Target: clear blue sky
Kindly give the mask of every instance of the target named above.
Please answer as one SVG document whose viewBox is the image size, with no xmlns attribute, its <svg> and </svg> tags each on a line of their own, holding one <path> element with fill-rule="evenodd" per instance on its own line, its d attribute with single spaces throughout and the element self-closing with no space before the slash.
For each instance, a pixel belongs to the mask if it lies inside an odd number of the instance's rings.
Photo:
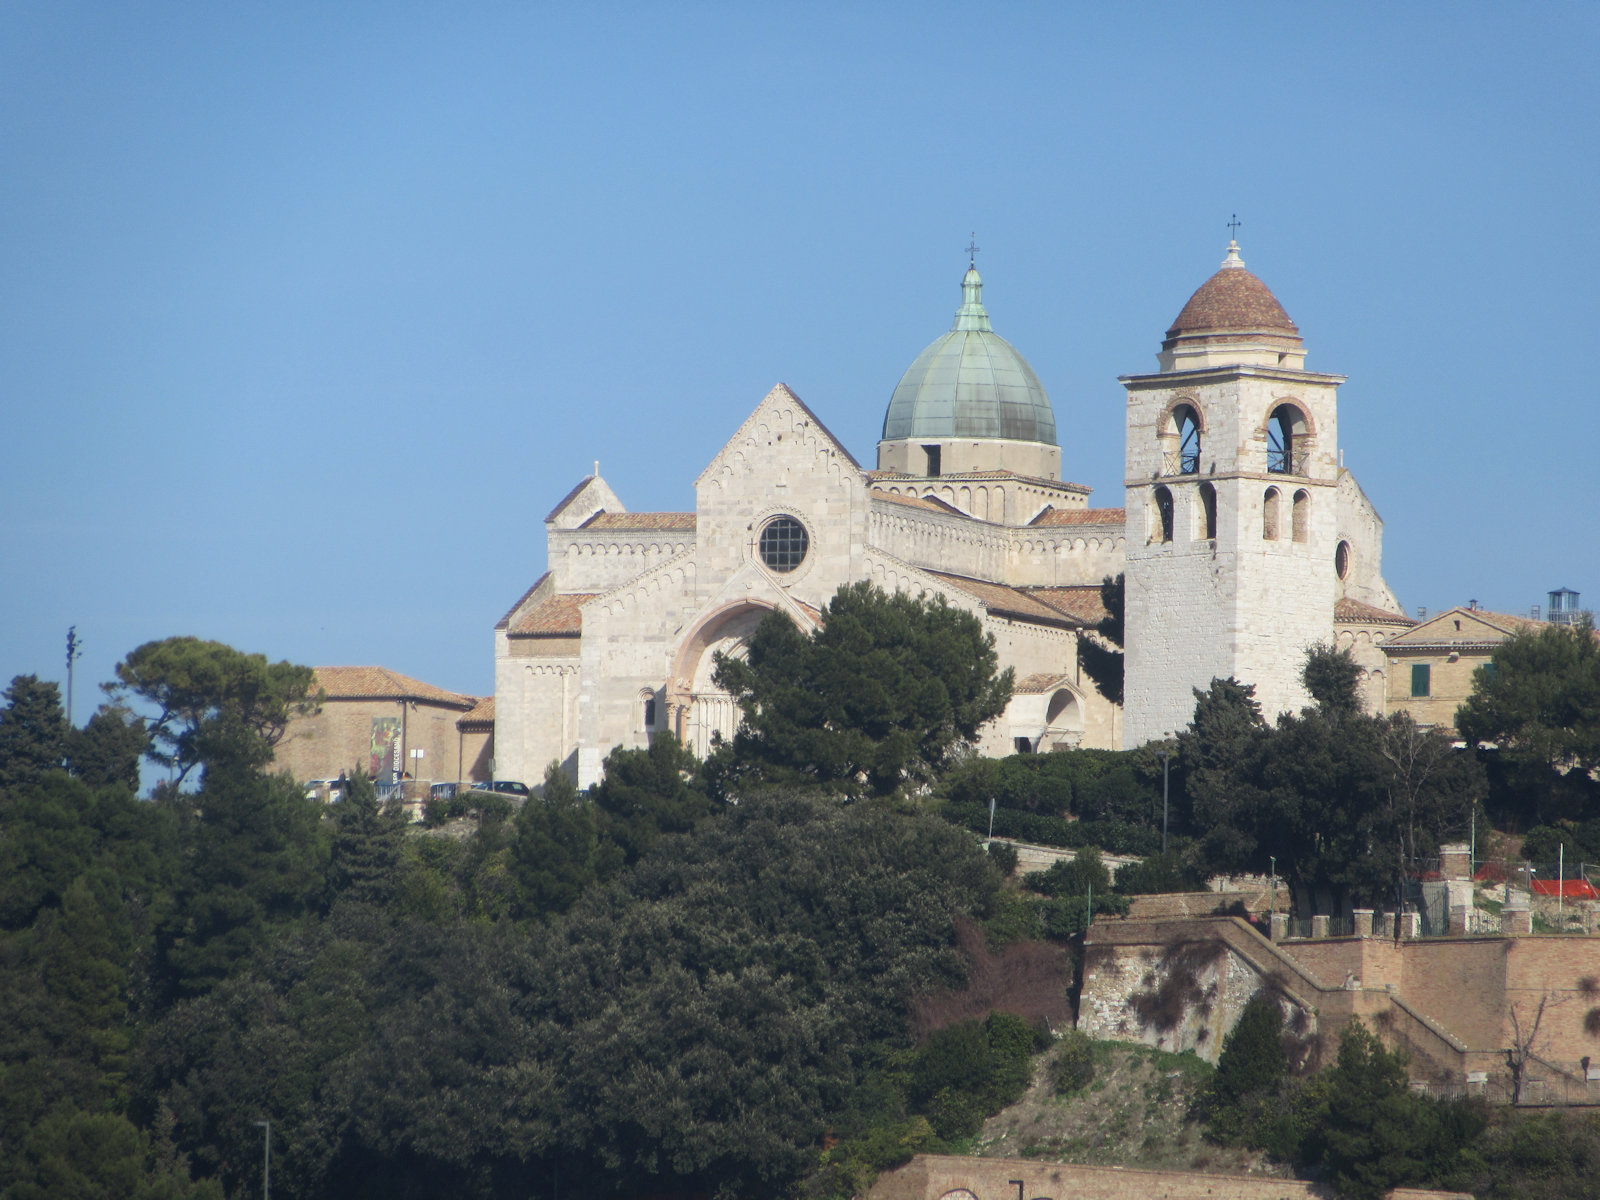
<svg viewBox="0 0 1600 1200">
<path fill-rule="evenodd" d="M 145 640 L 188 633 L 308 664 L 380 664 L 462 692 L 492 691 L 492 625 L 544 568 L 543 515 L 595 461 L 631 509 L 692 508 L 692 479 L 775 381 L 787 381 L 862 460 L 870 462 L 891 388 L 921 348 L 949 326 L 973 229 L 994 326 L 1029 358 L 1055 401 L 1065 476 L 1094 486 L 1096 505 L 1122 504 L 1123 398 L 1116 376 L 1152 370 L 1162 331 L 1221 259 L 1234 211 L 1245 256 L 1303 329 L 1312 369 L 1342 373 L 1341 444 L 1386 522 L 1386 574 L 1404 604 L 1525 610 L 1561 585 L 1600 607 L 1600 405 L 1596 404 L 1600 5 L 361 4 L 10 3 L 0 9 L 0 515 L 0 683 L 23 671 L 61 679 L 67 626 L 84 638 L 76 715 L 83 720 L 118 658 Z"/>
</svg>

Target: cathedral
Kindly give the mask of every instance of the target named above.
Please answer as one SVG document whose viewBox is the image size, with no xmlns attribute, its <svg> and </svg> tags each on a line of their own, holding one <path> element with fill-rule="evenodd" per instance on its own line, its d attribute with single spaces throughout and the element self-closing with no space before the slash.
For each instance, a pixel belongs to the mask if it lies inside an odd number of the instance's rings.
<svg viewBox="0 0 1600 1200">
<path fill-rule="evenodd" d="M 1371 709 L 1383 709 L 1384 642 L 1412 624 L 1382 577 L 1382 521 L 1338 452 L 1337 376 L 1308 371 L 1299 329 L 1231 242 L 1221 268 L 1192 295 L 1164 336 L 1154 372 L 1122 377 L 1127 396 L 1124 506 L 1091 508 L 1088 488 L 1063 480 L 1053 407 L 1027 359 L 991 328 L 979 272 L 969 265 L 953 326 L 913 360 L 890 396 L 874 468 L 862 465 L 787 385 L 774 386 L 698 477 L 694 512 L 631 512 L 599 473 L 582 479 L 547 515 L 548 568 L 495 627 L 495 775 L 534 782 L 554 760 L 587 787 L 614 746 L 644 747 L 654 731 L 671 730 L 700 756 L 736 729 L 738 709 L 712 680 L 716 653 L 738 654 L 754 626 L 773 608 L 810 630 L 837 588 L 856 579 L 944 599 L 978 617 L 1016 679 L 1013 699 L 979 744 L 984 754 L 1137 746 L 1187 725 L 1195 688 L 1229 675 L 1253 685 L 1267 718 L 1309 702 L 1298 677 L 1306 646 L 1333 642 L 1354 652 Z M 1101 579 L 1125 575 L 1124 703 L 1105 699 L 1080 666 L 1079 651 L 1103 615 Z"/>
</svg>

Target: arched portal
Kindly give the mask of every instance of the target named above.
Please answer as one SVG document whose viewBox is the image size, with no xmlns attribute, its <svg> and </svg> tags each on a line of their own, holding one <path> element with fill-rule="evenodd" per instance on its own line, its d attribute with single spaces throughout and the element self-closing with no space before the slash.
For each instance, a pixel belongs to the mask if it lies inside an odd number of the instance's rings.
<svg viewBox="0 0 1600 1200">
<path fill-rule="evenodd" d="M 771 602 L 744 598 L 707 613 L 685 636 L 676 653 L 666 691 L 667 723 L 680 741 L 698 756 L 705 757 L 718 742 L 732 738 L 740 722 L 740 713 L 732 697 L 714 683 L 715 659 L 718 652 L 742 658 L 748 639 L 764 616 L 775 607 Z"/>
<path fill-rule="evenodd" d="M 1073 692 L 1065 688 L 1060 688 L 1051 695 L 1046 712 L 1046 728 L 1038 746 L 1042 750 L 1064 750 L 1074 748 L 1081 742 L 1084 734 L 1083 708 Z"/>
</svg>

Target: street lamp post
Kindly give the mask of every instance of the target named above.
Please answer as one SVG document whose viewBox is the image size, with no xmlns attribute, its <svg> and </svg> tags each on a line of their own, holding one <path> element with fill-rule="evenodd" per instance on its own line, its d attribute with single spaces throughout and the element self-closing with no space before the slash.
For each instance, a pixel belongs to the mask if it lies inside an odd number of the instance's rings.
<svg viewBox="0 0 1600 1200">
<path fill-rule="evenodd" d="M 270 1157 L 271 1135 L 271 1123 L 270 1119 L 254 1122 L 255 1125 L 264 1129 L 264 1156 L 263 1179 L 263 1200 L 270 1200 Z"/>
</svg>

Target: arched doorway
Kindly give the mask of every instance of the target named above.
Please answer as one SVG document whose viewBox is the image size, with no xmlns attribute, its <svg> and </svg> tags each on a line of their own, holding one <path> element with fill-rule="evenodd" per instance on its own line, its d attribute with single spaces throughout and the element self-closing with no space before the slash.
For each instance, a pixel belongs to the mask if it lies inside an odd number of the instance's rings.
<svg viewBox="0 0 1600 1200">
<path fill-rule="evenodd" d="M 1083 709 L 1074 693 L 1065 688 L 1060 688 L 1051 695 L 1046 712 L 1046 729 L 1038 744 L 1041 751 L 1065 750 L 1075 748 L 1081 743 L 1084 733 Z"/>
<path fill-rule="evenodd" d="M 713 682 L 716 654 L 721 653 L 742 658 L 748 638 L 773 605 L 755 600 L 740 600 L 709 613 L 690 632 L 679 646 L 667 688 L 668 727 L 674 730 L 681 743 L 703 759 L 722 741 L 732 738 L 740 722 L 740 713 L 732 697 Z"/>
</svg>

